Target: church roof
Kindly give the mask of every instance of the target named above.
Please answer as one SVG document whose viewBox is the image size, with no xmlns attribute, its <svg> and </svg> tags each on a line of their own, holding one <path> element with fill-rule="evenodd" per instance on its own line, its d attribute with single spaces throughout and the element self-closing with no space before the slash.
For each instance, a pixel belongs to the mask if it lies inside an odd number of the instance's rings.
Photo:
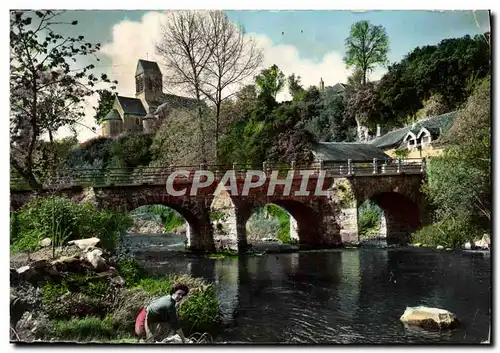
<svg viewBox="0 0 500 353">
<path fill-rule="evenodd" d="M 354 161 L 371 161 L 375 158 L 380 159 L 386 159 L 391 158 L 380 149 L 372 145 L 363 143 L 332 142 L 318 142 L 312 150 L 312 152 L 317 159 L 320 159 L 324 162 L 344 162 L 350 159 Z"/>
<path fill-rule="evenodd" d="M 136 75 L 146 72 L 162 73 L 157 63 L 153 61 L 144 60 L 139 58 L 138 63 L 136 69 Z"/>
<path fill-rule="evenodd" d="M 122 119 L 119 113 L 116 109 L 113 109 L 108 112 L 108 114 L 101 120 L 104 121 L 115 120 L 119 120 L 121 121 Z"/>
<path fill-rule="evenodd" d="M 146 112 L 141 100 L 137 98 L 133 98 L 120 96 L 117 96 L 117 99 L 124 112 L 124 114 L 128 115 L 132 115 L 145 116 Z"/>
</svg>

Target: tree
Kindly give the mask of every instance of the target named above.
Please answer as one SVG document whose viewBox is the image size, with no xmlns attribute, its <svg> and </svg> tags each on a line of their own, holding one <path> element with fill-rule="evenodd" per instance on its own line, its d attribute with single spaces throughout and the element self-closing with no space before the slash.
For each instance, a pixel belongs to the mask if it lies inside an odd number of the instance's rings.
<svg viewBox="0 0 500 353">
<path fill-rule="evenodd" d="M 432 159 L 429 164 L 427 182 L 424 186 L 424 191 L 435 208 L 438 223 L 436 227 L 447 225 L 452 231 L 451 237 L 463 233 L 469 233 L 465 236 L 474 237 L 469 231 L 470 226 L 491 232 L 492 207 L 491 154 L 491 93 L 489 80 L 485 79 L 479 84 L 463 109 L 459 111 L 450 130 L 439 139 L 448 146 L 443 155 Z M 442 236 L 440 231 L 437 236 Z"/>
<path fill-rule="evenodd" d="M 255 79 L 256 84 L 259 89 L 261 95 L 272 97 L 275 100 L 278 93 L 284 88 L 285 82 L 285 76 L 282 72 L 277 65 L 273 64 L 270 68 L 262 70 L 261 72 Z"/>
<path fill-rule="evenodd" d="M 229 20 L 226 14 L 219 10 L 208 12 L 202 23 L 202 36 L 209 51 L 209 58 L 202 72 L 202 84 L 201 89 L 203 93 L 215 106 L 215 145 L 218 146 L 220 131 L 221 106 L 223 102 L 234 95 L 237 91 L 235 86 L 245 80 L 252 75 L 261 63 L 262 59 L 262 53 L 256 46 L 254 40 L 245 38 L 243 29 L 237 26 Z"/>
<path fill-rule="evenodd" d="M 10 46 L 11 50 L 10 65 L 10 94 L 11 113 L 10 118 L 11 152 L 10 162 L 15 171 L 34 188 L 41 188 L 40 176 L 35 175 L 34 154 L 40 144 L 40 139 L 46 132 L 53 143 L 53 134 L 62 126 L 74 127 L 84 115 L 82 105 L 84 99 L 94 93 L 93 88 L 98 81 L 110 82 L 106 75 L 102 75 L 100 79 L 93 74 L 94 64 L 89 64 L 78 70 L 70 66 L 70 62 L 76 62 L 79 57 L 94 55 L 100 48 L 100 44 L 92 44 L 85 41 L 83 36 L 72 37 L 61 34 L 56 30 L 58 26 L 77 25 L 77 21 L 65 22 L 59 20 L 60 11 L 10 11 Z"/>
<path fill-rule="evenodd" d="M 295 74 L 293 74 L 288 77 L 288 84 L 289 92 L 292 97 L 294 100 L 298 100 L 302 99 L 305 92 L 304 88 L 301 84 L 301 77 L 299 76 L 295 76 Z"/>
<path fill-rule="evenodd" d="M 376 65 L 380 64 L 384 65 L 387 61 L 387 54 L 389 50 L 389 40 L 385 28 L 382 26 L 371 25 L 368 21 L 359 21 L 352 25 L 349 36 L 345 42 L 347 49 L 344 59 L 344 61 L 349 68 L 353 66 L 361 71 L 363 75 L 362 83 L 366 85 L 367 79 L 367 73 L 372 70 Z"/>
<path fill-rule="evenodd" d="M 115 98 L 115 93 L 106 89 L 102 89 L 97 91 L 99 96 L 98 101 L 98 106 L 93 109 L 97 112 L 94 116 L 95 122 L 99 125 L 101 124 L 102 120 L 111 110 L 113 106 Z"/>
<path fill-rule="evenodd" d="M 472 91 L 474 84 L 490 74 L 490 48 L 482 36 L 471 37 L 465 36 L 461 38 L 445 39 L 436 45 L 432 45 L 416 48 L 405 56 L 400 62 L 389 66 L 388 71 L 382 78 L 377 89 L 382 103 L 388 108 L 387 114 L 383 119 L 395 125 L 415 116 L 424 106 L 439 97 L 438 102 L 441 107 L 433 110 L 438 112 L 444 109 L 448 111 L 460 108 Z"/>
<path fill-rule="evenodd" d="M 380 120 L 379 113 L 383 110 L 380 106 L 374 83 L 369 82 L 364 85 L 360 86 L 355 92 L 348 97 L 344 118 L 348 121 L 356 121 L 358 137 L 358 141 L 365 141 L 367 136 L 368 130 L 367 125 L 371 125 L 375 122 Z"/>
<path fill-rule="evenodd" d="M 167 69 L 166 78 L 168 84 L 179 87 L 189 94 L 195 97 L 197 104 L 198 127 L 200 132 L 199 137 L 199 148 L 201 156 L 205 156 L 205 136 L 203 120 L 203 107 L 202 92 L 203 78 L 206 66 L 211 56 L 211 48 L 206 45 L 206 41 L 203 35 L 203 17 L 201 12 L 193 10 L 186 11 L 172 11 L 169 20 L 161 26 L 161 40 L 155 44 L 156 50 L 162 59 L 164 65 Z"/>
</svg>

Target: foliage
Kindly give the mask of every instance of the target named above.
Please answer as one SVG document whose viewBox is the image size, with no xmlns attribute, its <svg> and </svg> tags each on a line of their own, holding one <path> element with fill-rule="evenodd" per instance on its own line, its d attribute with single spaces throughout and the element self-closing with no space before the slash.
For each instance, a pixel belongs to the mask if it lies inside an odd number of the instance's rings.
<svg viewBox="0 0 500 353">
<path fill-rule="evenodd" d="M 104 320 L 100 318 L 91 316 L 84 318 L 76 318 L 68 320 L 58 320 L 52 322 L 51 328 L 49 336 L 57 340 L 86 341 L 94 340 L 93 341 L 107 340 L 116 337 L 116 333 L 113 327 L 112 322 L 110 317 L 106 317 Z"/>
<path fill-rule="evenodd" d="M 145 214 L 149 216 L 152 216 L 154 220 L 163 224 L 167 233 L 185 224 L 185 219 L 178 212 L 171 208 L 167 206 L 161 205 L 146 205 L 138 208 L 131 213 L 131 217 L 141 217 Z"/>
<path fill-rule="evenodd" d="M 426 246 L 435 247 L 439 245 L 448 248 L 459 248 L 467 242 L 472 241 L 481 234 L 480 229 L 472 223 L 470 219 L 466 218 L 455 218 L 457 219 L 448 218 L 424 227 L 411 235 L 411 243 L 420 243 Z"/>
<path fill-rule="evenodd" d="M 389 66 L 388 71 L 382 78 L 378 86 L 378 92 L 382 103 L 387 109 L 383 114 L 383 120 L 388 123 L 396 125 L 402 121 L 408 116 L 413 116 L 423 107 L 424 102 L 439 94 L 440 104 L 451 110 L 459 108 L 466 100 L 472 91 L 473 83 L 490 75 L 490 47 L 481 34 L 472 38 L 468 35 L 460 38 L 445 39 L 436 45 L 432 45 L 416 48 L 411 52 L 400 62 Z"/>
<path fill-rule="evenodd" d="M 186 109 L 173 110 L 169 115 L 168 119 L 165 119 L 158 129 L 153 139 L 151 150 L 154 161 L 149 166 L 157 166 L 175 165 L 190 166 L 197 165 L 204 159 L 209 164 L 214 164 L 215 158 L 214 146 L 210 127 L 213 122 L 213 118 L 208 110 L 202 111 L 203 136 L 198 127 L 193 126 L 195 115 L 192 111 Z M 198 142 L 203 138 L 204 150 L 199 149 Z"/>
<path fill-rule="evenodd" d="M 407 158 L 410 152 L 407 148 L 403 147 L 404 148 L 400 148 L 396 149 L 394 153 L 397 158 L 403 160 Z"/>
<path fill-rule="evenodd" d="M 109 147 L 109 151 L 113 158 L 117 159 L 123 162 L 122 164 L 127 168 L 135 168 L 135 167 L 148 165 L 152 159 L 152 155 L 150 149 L 154 138 L 149 134 L 142 134 L 140 135 L 125 135 L 118 139 L 112 141 Z"/>
<path fill-rule="evenodd" d="M 98 102 L 98 106 L 93 109 L 97 112 L 94 116 L 95 122 L 100 125 L 105 116 L 111 111 L 114 103 L 115 97 L 115 93 L 107 89 L 97 90 L 98 97 L 99 95 Z"/>
<path fill-rule="evenodd" d="M 134 258 L 123 258 L 118 261 L 116 266 L 117 270 L 120 274 L 120 275 L 125 281 L 127 287 L 134 287 L 139 284 L 142 278 L 145 277 L 145 271 Z"/>
<path fill-rule="evenodd" d="M 220 305 L 214 285 L 208 285 L 202 291 L 192 290 L 184 302 L 180 304 L 179 313 L 181 324 L 187 335 L 188 335 L 198 332 L 213 332 L 217 328 L 221 321 L 222 317 Z"/>
<path fill-rule="evenodd" d="M 344 41 L 347 48 L 344 61 L 348 67 L 354 66 L 363 73 L 362 80 L 363 85 L 367 83 L 367 73 L 372 70 L 377 64 L 385 64 L 387 61 L 387 54 L 389 50 L 389 40 L 385 28 L 379 25 L 377 26 L 371 24 L 367 21 L 359 21 L 352 25 L 349 37 Z"/>
<path fill-rule="evenodd" d="M 284 88 L 286 80 L 283 72 L 279 69 L 277 65 L 273 64 L 272 66 L 266 69 L 262 70 L 260 74 L 256 76 L 255 81 L 257 86 L 259 90 L 260 95 L 271 97 L 274 99 L 276 99 L 277 94 Z"/>
<path fill-rule="evenodd" d="M 282 243 L 287 244 L 291 244 L 292 240 L 290 236 L 290 216 L 288 212 L 282 208 L 276 205 L 272 204 L 268 204 L 264 207 L 264 211 L 269 215 L 277 218 L 279 230 L 278 229 L 277 239 L 281 241 Z"/>
<path fill-rule="evenodd" d="M 101 246 L 105 249 L 113 250 L 116 244 L 117 232 L 124 231 L 130 227 L 132 223 L 130 217 L 120 212 L 106 211 L 100 211 L 90 204 L 86 203 L 80 204 L 72 201 L 65 197 L 51 196 L 49 197 L 39 197 L 32 200 L 23 207 L 18 213 L 19 231 L 17 236 L 11 237 L 12 248 L 17 251 L 31 251 L 37 248 L 41 239 L 50 238 L 57 242 L 62 240 L 54 238 L 63 233 L 65 240 L 83 239 L 95 236 L 101 239 Z M 56 228 L 58 233 L 53 233 Z"/>
<path fill-rule="evenodd" d="M 378 232 L 381 218 L 383 216 L 383 212 L 377 204 L 368 200 L 361 205 L 358 210 L 358 233 L 361 235 L 373 234 Z"/>
<path fill-rule="evenodd" d="M 40 138 L 47 133 L 51 141 L 59 128 L 65 126 L 74 128 L 84 115 L 83 102 L 85 98 L 93 94 L 95 84 L 99 82 L 111 82 L 104 73 L 99 79 L 93 72 L 95 65 L 89 64 L 78 70 L 69 65 L 81 58 L 93 55 L 100 50 L 100 44 L 92 44 L 85 41 L 82 35 L 73 37 L 65 35 L 62 27 L 78 25 L 78 21 L 66 22 L 59 18 L 62 12 L 49 10 L 37 11 L 16 10 L 10 12 L 10 95 L 11 111 L 10 118 L 11 164 L 18 174 L 34 188 L 41 188 L 41 183 L 34 173 L 36 168 L 34 156 L 39 147 Z"/>
<path fill-rule="evenodd" d="M 458 244 L 471 227 L 491 231 L 492 202 L 491 183 L 491 133 L 490 84 L 489 80 L 485 80 L 476 87 L 463 110 L 459 112 L 451 128 L 441 139 L 448 145 L 442 156 L 433 158 L 429 161 L 427 169 L 428 177 L 423 189 L 435 210 L 435 215 L 439 224 L 430 229 L 428 233 L 423 232 L 421 236 L 428 234 L 435 229 L 440 229 L 444 232 L 453 232 L 453 234 L 440 235 L 434 230 L 434 234 L 444 237 L 448 243 Z M 452 240 L 453 235 L 458 240 Z"/>
</svg>

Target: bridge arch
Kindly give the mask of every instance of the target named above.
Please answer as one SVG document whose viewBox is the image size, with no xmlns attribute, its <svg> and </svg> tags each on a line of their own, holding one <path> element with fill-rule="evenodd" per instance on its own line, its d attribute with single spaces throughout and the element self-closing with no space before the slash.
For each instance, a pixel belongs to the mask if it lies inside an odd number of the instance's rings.
<svg viewBox="0 0 500 353">
<path fill-rule="evenodd" d="M 373 202 L 383 210 L 383 217 L 385 217 L 386 231 L 386 240 L 388 245 L 395 244 L 403 245 L 408 243 L 410 234 L 420 228 L 422 224 L 420 206 L 408 196 L 398 192 L 390 191 L 385 191 L 371 195 L 368 199 Z M 366 200 L 363 200 L 357 204 L 359 205 Z"/>
<path fill-rule="evenodd" d="M 207 207 L 205 207 L 205 203 L 210 202 L 210 197 L 206 196 L 200 198 L 192 197 L 188 195 L 180 197 L 172 196 L 167 193 L 164 186 L 158 185 L 143 185 L 141 186 L 131 186 L 124 190 L 117 186 L 104 187 L 94 188 L 97 203 L 99 208 L 106 209 L 123 209 L 129 212 L 145 205 L 163 205 L 173 209 L 179 213 L 186 221 L 188 225 L 187 230 L 187 237 L 188 247 L 193 250 L 214 250 L 213 234 Z"/>
</svg>

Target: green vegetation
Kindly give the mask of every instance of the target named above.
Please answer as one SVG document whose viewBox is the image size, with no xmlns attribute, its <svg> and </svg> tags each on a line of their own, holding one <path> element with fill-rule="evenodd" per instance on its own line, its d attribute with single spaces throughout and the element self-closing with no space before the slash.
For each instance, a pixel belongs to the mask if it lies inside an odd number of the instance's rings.
<svg viewBox="0 0 500 353">
<path fill-rule="evenodd" d="M 272 204 L 267 204 L 269 205 L 264 206 L 264 210 L 269 216 L 276 217 L 278 221 L 278 225 L 279 229 L 277 236 L 278 240 L 285 244 L 291 244 L 292 240 L 290 236 L 290 216 L 287 211 L 276 205 Z"/>
<path fill-rule="evenodd" d="M 383 215 L 383 210 L 377 205 L 373 201 L 367 200 L 359 207 L 358 212 L 358 231 L 360 235 L 370 235 L 379 233 L 380 222 Z"/>
<path fill-rule="evenodd" d="M 106 277 L 75 274 L 63 278 L 60 282 L 48 281 L 41 286 L 42 300 L 42 310 L 48 317 L 45 337 L 59 340 L 80 341 L 110 341 L 132 339 L 136 316 L 142 308 L 155 298 L 168 294 L 175 284 L 182 283 L 187 285 L 191 289 L 188 297 L 180 304 L 179 313 L 182 328 L 187 335 L 206 332 L 213 333 L 218 329 L 221 319 L 220 303 L 213 285 L 187 275 L 173 275 L 162 277 L 148 277 L 135 259 L 121 259 L 117 265 L 121 277 L 125 280 L 126 288 L 116 288 Z"/>
<path fill-rule="evenodd" d="M 84 318 L 65 320 L 57 320 L 52 322 L 49 335 L 50 337 L 59 341 L 69 340 L 70 341 L 106 341 L 118 337 L 114 329 L 111 318 L 107 317 L 103 319 L 95 317 L 86 317 Z"/>
<path fill-rule="evenodd" d="M 37 249 L 42 239 L 49 238 L 53 240 L 54 245 L 59 245 L 70 240 L 89 238 L 94 236 L 101 239 L 101 245 L 104 249 L 113 250 L 116 244 L 119 231 L 124 231 L 132 225 L 132 219 L 124 213 L 109 211 L 99 211 L 91 203 L 76 203 L 65 197 L 55 196 L 34 198 L 19 210 L 11 214 L 11 251 L 33 251 Z"/>
<path fill-rule="evenodd" d="M 490 81 L 486 79 L 477 85 L 474 92 L 468 100 L 466 105 L 460 112 L 449 132 L 441 138 L 448 146 L 442 156 L 433 158 L 429 163 L 427 183 L 423 186 L 423 190 L 434 208 L 434 216 L 436 223 L 419 231 L 413 235 L 412 241 L 434 246 L 457 247 L 463 245 L 465 241 L 471 241 L 483 232 L 491 233 L 492 196 L 491 189 L 491 136 Z"/>
<path fill-rule="evenodd" d="M 164 225 L 165 228 L 165 232 L 170 232 L 178 227 L 182 227 L 185 223 L 185 219 L 178 212 L 173 209 L 163 205 L 145 205 L 138 208 L 131 213 L 131 216 L 136 217 L 141 217 L 142 215 L 146 215 L 152 217 L 156 221 Z"/>
</svg>

